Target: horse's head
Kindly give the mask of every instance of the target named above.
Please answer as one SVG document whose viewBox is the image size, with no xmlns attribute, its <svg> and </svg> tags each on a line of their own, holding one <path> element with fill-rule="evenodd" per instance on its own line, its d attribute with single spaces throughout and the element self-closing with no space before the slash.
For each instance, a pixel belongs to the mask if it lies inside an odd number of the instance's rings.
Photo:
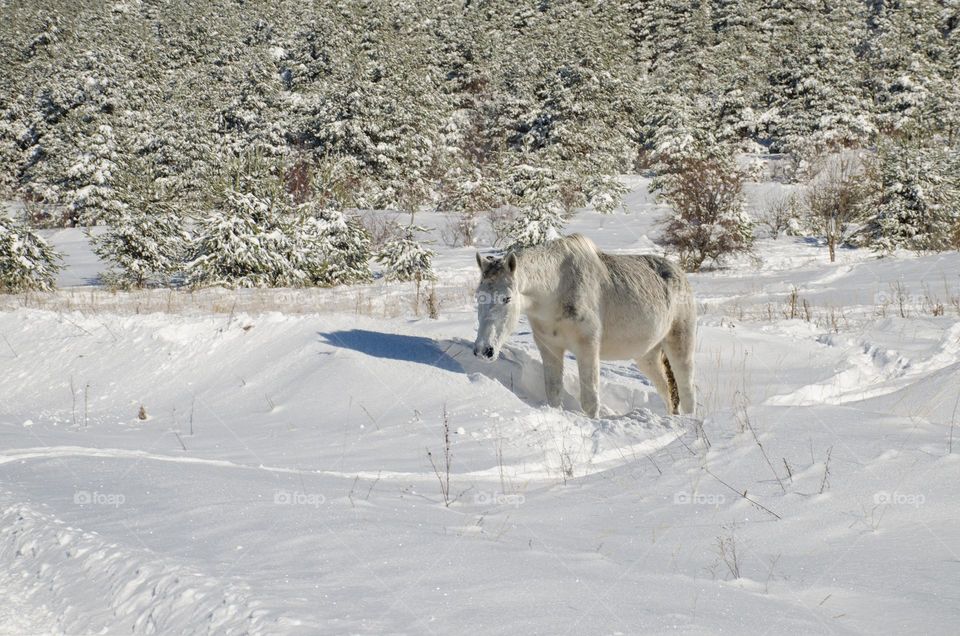
<svg viewBox="0 0 960 636">
<path fill-rule="evenodd" d="M 477 290 L 478 316 L 479 326 L 473 354 L 482 359 L 493 360 L 497 358 L 504 343 L 516 327 L 519 320 L 522 307 L 516 279 L 517 257 L 512 252 L 503 258 L 487 257 L 482 259 L 478 252 L 477 261 L 481 271 L 481 280 Z"/>
</svg>

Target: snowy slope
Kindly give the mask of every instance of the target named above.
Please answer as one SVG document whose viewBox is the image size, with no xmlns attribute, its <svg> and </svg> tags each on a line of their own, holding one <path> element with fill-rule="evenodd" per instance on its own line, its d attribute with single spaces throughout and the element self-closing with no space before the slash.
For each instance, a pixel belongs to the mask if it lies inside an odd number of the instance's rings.
<svg viewBox="0 0 960 636">
<path fill-rule="evenodd" d="M 565 411 L 544 407 L 539 356 L 523 327 L 496 364 L 481 364 L 469 353 L 476 327 L 470 294 L 475 278 L 472 248 L 440 249 L 441 318 L 416 317 L 410 287 L 376 283 L 359 290 L 152 292 L 117 294 L 81 287 L 48 296 L 1 299 L 0 322 L 0 633 L 663 633 L 952 633 L 960 616 L 960 531 L 956 529 L 960 436 L 950 448 L 960 384 L 959 256 L 880 258 L 850 250 L 831 266 L 822 248 L 792 239 L 761 243 L 762 265 L 750 262 L 692 277 L 703 311 L 697 357 L 701 420 L 668 417 L 648 382 L 628 363 L 603 364 L 604 416 L 593 422 L 576 413 L 576 365 L 567 362 Z M 571 226 L 611 250 L 650 250 L 656 209 L 639 186 L 620 216 L 579 215 Z M 78 243 L 66 284 L 95 279 L 96 266 Z M 443 502 L 444 420 L 450 429 L 450 503 Z M 790 294 L 795 287 L 810 313 L 789 318 Z M 945 306 L 941 316 L 925 308 L 931 293 Z M 67 232 L 51 238 L 59 247 L 77 239 Z M 903 307 L 886 296 L 898 281 Z"/>
</svg>

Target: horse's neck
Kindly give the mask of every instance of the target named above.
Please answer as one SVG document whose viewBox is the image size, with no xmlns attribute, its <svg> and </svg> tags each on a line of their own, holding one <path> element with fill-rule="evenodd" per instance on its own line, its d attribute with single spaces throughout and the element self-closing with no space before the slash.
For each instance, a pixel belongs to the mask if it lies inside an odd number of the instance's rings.
<svg viewBox="0 0 960 636">
<path fill-rule="evenodd" d="M 546 249 L 542 247 L 530 247 L 518 253 L 518 286 L 520 293 L 533 299 L 540 299 L 548 295 L 555 295 L 560 283 L 561 263 L 562 255 L 555 251 Z"/>
</svg>

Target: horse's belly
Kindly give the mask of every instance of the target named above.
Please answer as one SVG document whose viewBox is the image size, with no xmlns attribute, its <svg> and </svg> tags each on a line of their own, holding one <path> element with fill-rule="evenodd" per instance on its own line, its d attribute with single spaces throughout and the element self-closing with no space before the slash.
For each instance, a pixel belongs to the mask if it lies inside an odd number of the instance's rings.
<svg viewBox="0 0 960 636">
<path fill-rule="evenodd" d="M 663 340 L 668 328 L 664 320 L 638 312 L 629 320 L 624 318 L 610 320 L 601 329 L 599 358 L 606 360 L 633 360 L 644 356 Z M 576 355 L 580 342 L 596 335 L 583 332 L 584 324 L 576 320 L 567 320 L 545 321 L 529 316 L 531 326 L 538 339 L 551 349 L 571 351 Z"/>
<path fill-rule="evenodd" d="M 638 320 L 627 323 L 606 325 L 601 336 L 600 351 L 600 359 L 611 360 L 632 360 L 644 356 L 664 339 L 668 327 L 658 321 L 651 320 L 646 322 Z"/>
<path fill-rule="evenodd" d="M 632 360 L 646 355 L 659 341 L 655 342 L 646 338 L 637 338 L 632 340 L 624 341 L 604 338 L 601 342 L 600 353 L 600 358 L 604 360 Z"/>
</svg>

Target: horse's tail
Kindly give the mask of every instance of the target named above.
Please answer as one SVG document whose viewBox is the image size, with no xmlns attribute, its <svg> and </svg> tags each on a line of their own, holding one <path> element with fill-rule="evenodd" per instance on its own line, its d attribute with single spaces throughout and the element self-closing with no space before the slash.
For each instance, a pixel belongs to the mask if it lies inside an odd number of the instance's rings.
<svg viewBox="0 0 960 636">
<path fill-rule="evenodd" d="M 679 412 L 680 398 L 677 383 L 668 358 L 661 348 L 661 360 L 669 389 L 673 412 Z"/>
</svg>

